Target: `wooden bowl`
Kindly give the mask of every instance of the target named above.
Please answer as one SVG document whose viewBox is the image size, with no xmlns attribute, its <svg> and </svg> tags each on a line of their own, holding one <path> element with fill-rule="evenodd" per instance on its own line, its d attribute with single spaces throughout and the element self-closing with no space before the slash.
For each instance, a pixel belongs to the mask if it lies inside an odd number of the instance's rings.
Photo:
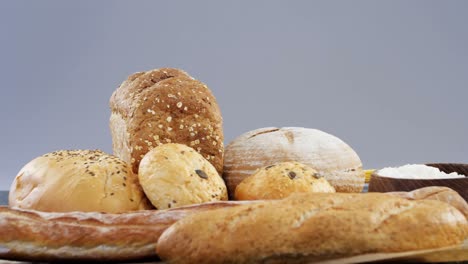
<svg viewBox="0 0 468 264">
<path fill-rule="evenodd" d="M 369 184 L 369 192 L 383 192 L 406 191 L 411 191 L 420 188 L 431 186 L 443 186 L 448 187 L 456 191 L 468 202 L 468 177 L 452 179 L 406 179 L 386 177 L 378 175 L 378 171 L 375 171 L 372 175 Z M 457 172 L 459 174 L 468 175 L 468 164 L 442 163 L 431 163 L 426 165 L 438 168 L 445 173 Z"/>
</svg>

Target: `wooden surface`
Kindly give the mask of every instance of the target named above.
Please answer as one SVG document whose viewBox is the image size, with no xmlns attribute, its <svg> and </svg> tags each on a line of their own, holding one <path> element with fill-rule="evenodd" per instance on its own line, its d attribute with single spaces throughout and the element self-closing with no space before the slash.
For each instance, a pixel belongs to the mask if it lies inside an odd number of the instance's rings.
<svg viewBox="0 0 468 264">
<path fill-rule="evenodd" d="M 8 191 L 0 191 L 0 205 L 8 205 Z"/>
</svg>

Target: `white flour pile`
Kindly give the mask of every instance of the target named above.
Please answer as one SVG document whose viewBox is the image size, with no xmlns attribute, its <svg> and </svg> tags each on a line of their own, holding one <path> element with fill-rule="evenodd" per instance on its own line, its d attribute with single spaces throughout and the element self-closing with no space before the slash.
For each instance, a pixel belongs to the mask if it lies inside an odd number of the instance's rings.
<svg viewBox="0 0 468 264">
<path fill-rule="evenodd" d="M 426 165 L 418 164 L 410 164 L 395 168 L 390 167 L 384 168 L 378 171 L 377 174 L 381 176 L 389 177 L 393 178 L 416 179 L 444 179 L 463 178 L 467 176 L 461 175 L 455 172 L 448 174 L 439 170 L 438 168 L 432 167 Z"/>
</svg>

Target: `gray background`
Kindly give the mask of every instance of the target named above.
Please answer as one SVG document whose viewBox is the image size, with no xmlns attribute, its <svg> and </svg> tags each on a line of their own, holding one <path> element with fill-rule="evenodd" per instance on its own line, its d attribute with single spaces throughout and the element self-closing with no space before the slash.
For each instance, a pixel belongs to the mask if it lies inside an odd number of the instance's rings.
<svg viewBox="0 0 468 264">
<path fill-rule="evenodd" d="M 266 126 L 301 126 L 321 129 L 340 137 L 358 152 L 366 168 L 424 162 L 468 162 L 468 128 L 465 103 L 468 92 L 468 1 L 126 1 L 1 1 L 0 6 L 0 125 L 0 189 L 7 189 L 21 167 L 36 156 L 58 149 L 97 148 L 111 152 L 108 99 L 115 88 L 131 73 L 165 66 L 180 67 L 209 85 L 217 99 L 223 112 L 226 143 L 245 131 Z"/>
</svg>

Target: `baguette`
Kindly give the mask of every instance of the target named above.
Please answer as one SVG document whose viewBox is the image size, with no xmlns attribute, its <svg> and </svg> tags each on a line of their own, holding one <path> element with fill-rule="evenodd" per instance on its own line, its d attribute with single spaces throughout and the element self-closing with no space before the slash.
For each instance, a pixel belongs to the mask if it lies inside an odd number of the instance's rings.
<svg viewBox="0 0 468 264">
<path fill-rule="evenodd" d="M 4 259 L 28 261 L 62 261 L 66 260 L 81 261 L 132 261 L 157 259 L 155 248 L 156 243 L 161 233 L 176 221 L 194 213 L 225 207 L 236 206 L 243 202 L 217 202 L 199 205 L 187 206 L 169 210 L 151 211 L 141 211 L 118 214 L 112 214 L 85 212 L 52 213 L 27 210 L 12 209 L 7 207 L 0 207 L 0 259 Z"/>
<path fill-rule="evenodd" d="M 399 196 L 407 199 L 416 200 L 435 200 L 447 203 L 455 207 L 461 212 L 468 218 L 468 203 L 455 191 L 447 187 L 435 186 L 429 186 L 431 187 L 426 187 L 414 190 L 410 192 L 389 192 L 388 194 Z"/>
<path fill-rule="evenodd" d="M 188 216 L 174 224 L 162 234 L 157 244 L 157 254 L 168 263 L 300 263 L 345 257 L 368 253 L 385 253 L 437 248 L 461 244 L 468 235 L 468 221 L 461 212 L 447 203 L 431 200 L 416 200 L 380 193 L 353 194 L 345 193 L 308 193 L 306 194 L 295 194 L 283 200 L 266 201 L 229 208 L 217 209 Z"/>
</svg>

